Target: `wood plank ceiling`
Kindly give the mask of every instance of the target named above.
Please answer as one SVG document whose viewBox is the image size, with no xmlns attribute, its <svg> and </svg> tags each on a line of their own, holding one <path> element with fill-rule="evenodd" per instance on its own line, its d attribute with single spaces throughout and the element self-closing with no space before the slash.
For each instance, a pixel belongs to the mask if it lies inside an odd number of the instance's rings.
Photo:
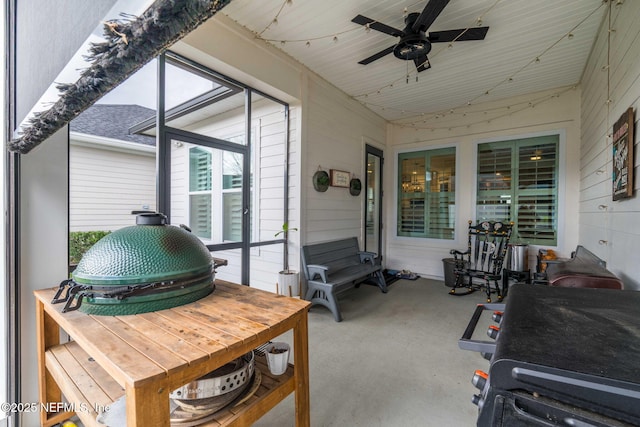
<svg viewBox="0 0 640 427">
<path fill-rule="evenodd" d="M 220 12 L 288 54 L 387 120 L 407 123 L 427 114 L 435 114 L 484 102 L 556 88 L 564 88 L 579 84 L 588 57 L 596 35 L 610 5 L 600 0 L 451 0 L 426 32 L 483 26 L 490 27 L 484 40 L 433 44 L 429 57 L 431 68 L 418 74 L 412 61 L 400 60 L 390 54 L 367 65 L 359 65 L 359 61 L 397 43 L 398 38 L 350 22 L 358 13 L 398 29 L 404 29 L 404 14 L 422 11 L 428 1 L 375 0 L 234 0 Z"/>
</svg>

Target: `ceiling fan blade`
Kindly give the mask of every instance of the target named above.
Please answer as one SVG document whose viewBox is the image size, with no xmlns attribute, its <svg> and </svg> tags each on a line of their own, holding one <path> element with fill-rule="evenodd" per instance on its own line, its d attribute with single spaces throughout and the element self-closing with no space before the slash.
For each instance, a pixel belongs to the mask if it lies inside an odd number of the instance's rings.
<svg viewBox="0 0 640 427">
<path fill-rule="evenodd" d="M 443 10 L 449 2 L 449 0 L 430 0 L 425 7 L 414 23 L 412 28 L 415 32 L 424 31 L 431 26 L 431 25 Z"/>
<path fill-rule="evenodd" d="M 458 41 L 483 40 L 488 32 L 489 27 L 473 27 L 468 29 L 461 29 L 442 31 L 430 32 L 428 38 L 431 43 L 436 43 Z"/>
<path fill-rule="evenodd" d="M 366 65 L 389 54 L 390 53 L 394 51 L 395 45 L 393 45 L 369 57 L 358 62 L 360 64 Z"/>
<path fill-rule="evenodd" d="M 414 59 L 414 63 L 418 72 L 421 72 L 430 68 L 431 68 L 430 63 L 426 55 L 425 55 L 415 58 Z"/>
<path fill-rule="evenodd" d="M 383 33 L 397 37 L 404 35 L 403 31 L 397 29 L 361 15 L 357 15 L 352 21 L 353 22 L 364 26 L 368 24 L 370 28 Z"/>
</svg>

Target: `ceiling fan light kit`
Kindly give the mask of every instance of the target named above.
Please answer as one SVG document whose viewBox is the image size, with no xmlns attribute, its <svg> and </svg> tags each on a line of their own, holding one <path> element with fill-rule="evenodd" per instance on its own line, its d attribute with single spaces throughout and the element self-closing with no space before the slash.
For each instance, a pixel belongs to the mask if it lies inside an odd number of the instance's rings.
<svg viewBox="0 0 640 427">
<path fill-rule="evenodd" d="M 431 32 L 427 36 L 426 31 L 433 23 L 449 2 L 449 0 L 430 0 L 425 6 L 421 13 L 414 12 L 406 15 L 405 20 L 405 28 L 400 30 L 359 14 L 351 21 L 364 26 L 367 30 L 372 29 L 399 38 L 396 44 L 360 61 L 359 64 L 367 65 L 393 52 L 394 56 L 399 59 L 414 62 L 417 72 L 421 72 L 431 67 L 427 54 L 431 51 L 432 43 L 451 43 L 457 41 L 482 40 L 486 37 L 489 27 L 479 27 Z"/>
</svg>

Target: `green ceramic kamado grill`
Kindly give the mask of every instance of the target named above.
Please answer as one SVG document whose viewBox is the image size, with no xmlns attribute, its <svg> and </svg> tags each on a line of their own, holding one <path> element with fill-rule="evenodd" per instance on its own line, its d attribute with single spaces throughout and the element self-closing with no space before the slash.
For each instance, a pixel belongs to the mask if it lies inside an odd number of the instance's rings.
<svg viewBox="0 0 640 427">
<path fill-rule="evenodd" d="M 166 215 L 154 213 L 137 215 L 135 226 L 126 227 L 108 234 L 91 247 L 84 255 L 69 280 L 62 281 L 52 303 L 65 303 L 63 312 L 79 310 L 89 314 L 106 315 L 125 315 L 156 311 L 191 303 L 213 292 L 215 275 L 211 254 L 205 245 L 185 227 L 179 227 L 166 224 Z"/>
</svg>

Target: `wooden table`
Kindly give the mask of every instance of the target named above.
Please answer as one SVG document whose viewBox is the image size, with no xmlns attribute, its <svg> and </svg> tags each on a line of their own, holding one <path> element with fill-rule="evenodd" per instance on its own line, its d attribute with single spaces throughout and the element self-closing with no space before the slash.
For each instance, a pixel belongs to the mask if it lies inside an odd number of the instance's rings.
<svg viewBox="0 0 640 427">
<path fill-rule="evenodd" d="M 64 397 L 71 403 L 51 412 L 41 411 L 41 426 L 51 426 L 68 418 L 75 412 L 86 426 L 99 426 L 95 419 L 102 409 L 125 394 L 127 426 L 169 426 L 169 392 L 222 366 L 291 329 L 294 337 L 294 363 L 283 376 L 270 376 L 263 357 L 256 357 L 256 364 L 263 374 L 260 389 L 246 402 L 233 408 L 220 411 L 214 420 L 203 425 L 209 426 L 220 425 L 249 426 L 294 391 L 296 426 L 309 426 L 308 342 L 307 312 L 310 304 L 306 301 L 217 280 L 216 290 L 210 295 L 193 303 L 161 311 L 134 315 L 114 316 L 88 315 L 79 311 L 61 313 L 64 304 L 50 304 L 56 288 L 35 291 L 36 300 L 38 365 L 41 403 L 52 402 L 54 407 Z M 60 329 L 64 330 L 73 340 L 61 344 Z"/>
</svg>

